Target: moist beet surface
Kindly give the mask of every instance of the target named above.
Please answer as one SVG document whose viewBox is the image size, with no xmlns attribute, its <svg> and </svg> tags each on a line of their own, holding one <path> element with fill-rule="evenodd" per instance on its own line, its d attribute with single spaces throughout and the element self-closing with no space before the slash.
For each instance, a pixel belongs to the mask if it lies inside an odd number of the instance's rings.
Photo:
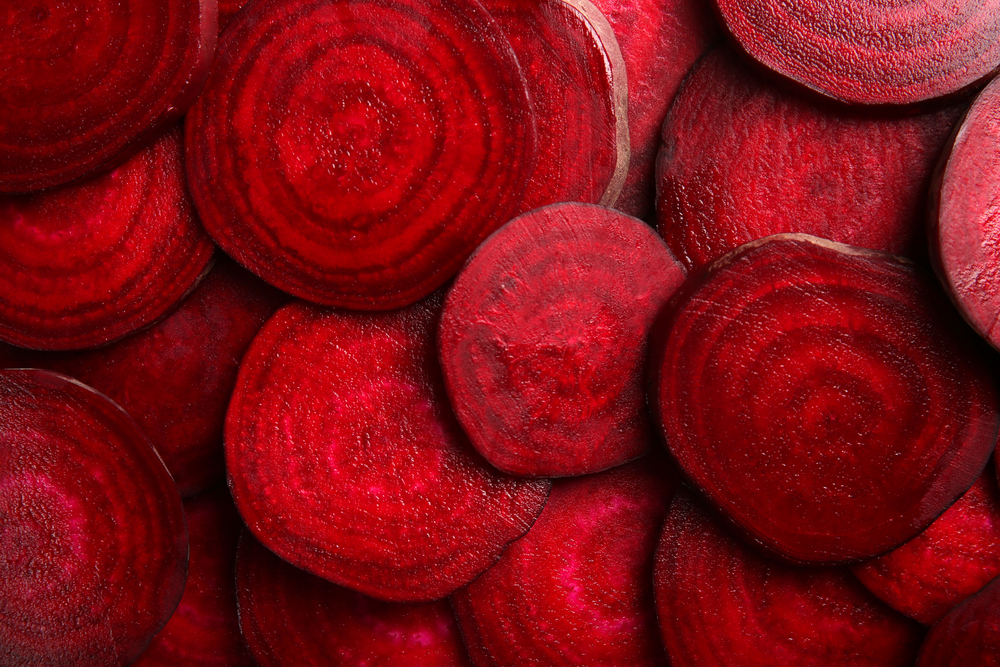
<svg viewBox="0 0 1000 667">
<path fill-rule="evenodd" d="M 611 209 L 587 204 L 565 203 L 534 210 L 511 221 L 478 248 L 450 288 L 441 321 L 438 344 L 449 396 L 460 422 L 476 449 L 493 465 L 512 474 L 547 477 L 592 473 L 632 460 L 649 450 L 652 439 L 645 394 L 646 339 L 658 311 L 684 279 L 684 271 L 655 233 L 641 221 Z"/>
<path fill-rule="evenodd" d="M 218 4 L 219 12 L 219 33 L 221 34 L 232 20 L 240 9 L 247 4 L 249 0 L 219 0 Z"/>
<path fill-rule="evenodd" d="M 976 594 L 951 611 L 932 628 L 921 649 L 917 667 L 997 667 L 1000 663 L 1000 576 Z"/>
<path fill-rule="evenodd" d="M 914 537 L 972 485 L 987 463 L 998 433 L 998 396 L 978 341 L 960 320 L 933 279 L 905 260 L 804 235 L 779 235 L 746 245 L 721 259 L 671 301 L 651 336 L 651 365 L 655 411 L 670 451 L 691 481 L 753 541 L 793 562 L 845 563 L 880 554 Z"/>
<path fill-rule="evenodd" d="M 117 667 L 131 664 L 173 613 L 184 588 L 188 558 L 188 543 L 182 504 L 169 473 L 144 435 L 118 406 L 91 389 L 63 376 L 40 370 L 0 370 L 0 544 L 0 664 L 15 667 Z"/>
</svg>

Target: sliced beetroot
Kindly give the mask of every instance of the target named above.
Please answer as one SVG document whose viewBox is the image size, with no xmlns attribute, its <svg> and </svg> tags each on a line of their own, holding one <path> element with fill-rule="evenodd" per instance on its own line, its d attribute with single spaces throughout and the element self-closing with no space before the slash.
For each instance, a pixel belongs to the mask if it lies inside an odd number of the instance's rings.
<svg viewBox="0 0 1000 667">
<path fill-rule="evenodd" d="M 653 558 L 658 532 L 675 485 L 673 473 L 657 459 L 646 459 L 594 475 L 555 481 L 545 509 L 529 532 L 510 546 L 497 564 L 452 597 L 466 643 L 476 667 L 620 667 L 666 667 L 667 662 L 658 638 L 651 586 Z"/>
<path fill-rule="evenodd" d="M 130 418 L 115 404 L 89 388 L 62 376 L 39 370 L 0 370 L 0 523 L 0 663 L 7 665 L 44 665 L 48 667 L 116 667 L 131 664 L 174 611 L 184 588 L 187 565 L 188 543 L 181 500 L 163 463 Z"/>
<path fill-rule="evenodd" d="M 406 308 L 381 315 L 336 311 L 296 302 L 281 309 L 262 329 L 244 358 L 227 417 L 225 444 L 230 485 L 239 511 L 257 539 L 291 564 L 346 587 L 389 601 L 429 601 L 449 595 L 496 562 L 506 545 L 526 532 L 543 507 L 550 484 L 546 481 L 520 480 L 496 473 L 475 454 L 450 410 L 436 358 L 434 340 L 441 304 L 440 294 Z"/>
<path fill-rule="evenodd" d="M 972 485 L 983 469 L 995 444 L 999 418 L 997 392 L 976 338 L 958 317 L 933 279 L 905 260 L 804 235 L 779 235 L 746 245 L 721 259 L 672 302 L 653 332 L 651 359 L 655 410 L 671 453 L 694 484 L 752 540 L 792 561 L 836 563 L 858 560 L 882 553 L 914 537 Z"/>
<path fill-rule="evenodd" d="M 534 210 L 511 221 L 478 248 L 449 290 L 439 332 L 439 350 L 448 391 L 457 416 L 476 449 L 493 465 L 512 474 L 535 476 L 565 476 L 595 472 L 629 461 L 648 451 L 652 439 L 644 388 L 647 336 L 658 311 L 684 279 L 684 270 L 649 226 L 618 211 L 593 205 L 565 203 Z"/>
<path fill-rule="evenodd" d="M 224 250 L 253 272 L 287 292 L 320 303 L 360 309 L 390 309 L 418 301 L 451 278 L 478 243 L 517 212 L 535 157 L 535 124 L 523 75 L 509 42 L 479 3 L 451 0 L 370 0 L 332 5 L 322 0 L 260 0 L 238 14 L 222 37 L 216 66 L 203 94 L 186 119 L 188 171 L 194 200 L 208 231 Z"/>
<path fill-rule="evenodd" d="M 917 667 L 997 667 L 1000 663 L 1000 576 L 978 593 L 951 611 L 932 628 L 921 649 Z"/>
<path fill-rule="evenodd" d="M 76 3 L 53 0 L 35 0 L 31 2 L 8 2 L 0 10 L 0 70 L 5 74 L 0 94 L 0 193 L 20 193 L 56 187 L 117 166 L 180 118 L 194 101 L 208 76 L 216 45 L 218 10 L 216 0 L 128 0 Z"/>
<path fill-rule="evenodd" d="M 111 173 L 80 185 L 40 194 L 0 197 L 0 339 L 22 347 L 53 350 L 94 347 L 120 338 L 157 320 L 191 291 L 207 270 L 215 247 L 195 217 L 185 186 L 179 129 L 174 130 Z"/>
<path fill-rule="evenodd" d="M 926 258 L 925 203 L 934 167 L 963 108 L 956 106 L 921 114 L 873 116 L 795 93 L 753 67 L 730 48 L 720 46 L 699 62 L 686 80 L 664 123 L 658 166 L 657 225 L 673 252 L 689 267 L 701 266 L 749 241 L 777 233 L 800 232 L 919 259 Z"/>
<path fill-rule="evenodd" d="M 219 27 L 219 33 L 222 33 L 242 7 L 247 4 L 249 0 L 219 0 L 218 5 L 219 15 L 218 19 Z"/>
<path fill-rule="evenodd" d="M 797 568 L 765 559 L 729 535 L 685 490 L 675 495 L 660 538 L 655 567 L 655 597 L 662 635 L 672 667 L 912 667 L 922 638 L 921 626 L 890 609 L 861 586 L 844 568 Z"/>
</svg>

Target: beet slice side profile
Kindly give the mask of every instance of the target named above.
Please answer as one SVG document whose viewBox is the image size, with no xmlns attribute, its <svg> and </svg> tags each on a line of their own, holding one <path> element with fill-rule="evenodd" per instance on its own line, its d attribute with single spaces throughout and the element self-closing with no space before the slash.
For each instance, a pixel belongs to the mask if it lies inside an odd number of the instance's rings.
<svg viewBox="0 0 1000 667">
<path fill-rule="evenodd" d="M 921 649 L 917 667 L 995 667 L 1000 666 L 1000 576 L 976 594 L 954 609 L 932 628 Z"/>
<path fill-rule="evenodd" d="M 63 376 L 41 370 L 2 370 L 0 378 L 0 534 L 0 664 L 57 667 L 122 667 L 133 662 L 173 613 L 184 588 L 188 560 L 188 543 L 182 504 L 169 473 L 143 434 L 119 407 L 95 391 Z"/>
<path fill-rule="evenodd" d="M 669 303 L 650 338 L 654 409 L 669 449 L 685 474 L 750 540 L 794 562 L 834 563 L 856 561 L 885 552 L 913 538 L 970 487 L 986 465 L 998 437 L 998 395 L 980 343 L 955 312 L 933 278 L 905 259 L 802 235 L 779 235 L 747 244 L 722 258 Z"/>
</svg>

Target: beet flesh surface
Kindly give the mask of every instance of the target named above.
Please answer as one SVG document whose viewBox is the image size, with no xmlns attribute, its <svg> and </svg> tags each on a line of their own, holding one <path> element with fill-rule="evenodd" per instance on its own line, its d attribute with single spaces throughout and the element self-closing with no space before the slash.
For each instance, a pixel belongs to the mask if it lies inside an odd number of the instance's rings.
<svg viewBox="0 0 1000 667">
<path fill-rule="evenodd" d="M 178 120 L 195 100 L 208 75 L 216 47 L 218 9 L 216 0 L 97 0 L 93 2 L 64 2 L 60 0 L 35 0 L 31 2 L 5 2 L 0 9 L 0 70 L 5 76 L 0 92 L 0 192 L 20 193 L 56 187 L 115 167 L 153 140 L 172 123 Z"/>
<path fill-rule="evenodd" d="M 326 0 L 256 0 L 239 12 L 221 38 L 218 58 L 204 92 L 186 119 L 187 168 L 193 198 L 207 230 L 226 252 L 263 279 L 289 293 L 319 303 L 367 310 L 396 308 L 419 300 L 451 278 L 478 243 L 516 213 L 535 159 L 535 123 L 523 74 L 507 39 L 479 3 L 448 0 L 375 0 L 330 3 Z"/>
<path fill-rule="evenodd" d="M 932 628 L 921 649 L 916 667 L 1000 667 L 1000 576 L 976 594 L 952 610 Z"/>
<path fill-rule="evenodd" d="M 282 308 L 261 330 L 244 358 L 227 417 L 225 437 L 227 470 L 236 505 L 251 531 L 267 547 L 292 564 L 344 586 L 388 601 L 427 601 L 447 596 L 496 562 L 507 543 L 523 535 L 543 508 L 550 482 L 514 479 L 489 468 L 467 441 L 448 405 L 433 342 L 441 305 L 439 294 L 404 309 L 382 314 L 333 311 L 298 302 Z"/>
<path fill-rule="evenodd" d="M 653 439 L 645 393 L 646 340 L 657 313 L 685 278 L 684 270 L 653 231 L 645 223 L 612 209 L 587 204 L 565 203 L 534 210 L 513 220 L 492 235 L 472 255 L 448 292 L 437 340 L 449 396 L 463 428 L 478 451 L 497 468 L 518 475 L 548 477 L 593 473 L 638 457 L 649 450 Z"/>
<path fill-rule="evenodd" d="M 841 242 L 921 259 L 926 258 L 925 204 L 935 165 L 964 106 L 955 105 L 928 113 L 872 115 L 803 95 L 760 71 L 729 47 L 719 47 L 701 60 L 687 77 L 663 125 L 662 144 L 658 160 L 657 227 L 677 257 L 689 267 L 702 266 L 747 242 L 780 232 L 808 233 Z"/>
<path fill-rule="evenodd" d="M 0 554 L 0 663 L 8 667 L 117 667 L 131 664 L 170 617 L 183 593 L 188 561 L 188 541 L 181 500 L 163 463 L 131 419 L 116 405 L 92 389 L 62 376 L 39 370 L 0 370 Z"/>
<path fill-rule="evenodd" d="M 978 340 L 953 310 L 934 280 L 903 259 L 803 235 L 779 235 L 745 245 L 717 262 L 674 297 L 653 329 L 650 354 L 655 412 L 670 451 L 690 480 L 751 540 L 793 562 L 834 563 L 859 560 L 885 552 L 914 537 L 968 489 L 983 470 L 998 436 L 998 396 Z"/>
</svg>

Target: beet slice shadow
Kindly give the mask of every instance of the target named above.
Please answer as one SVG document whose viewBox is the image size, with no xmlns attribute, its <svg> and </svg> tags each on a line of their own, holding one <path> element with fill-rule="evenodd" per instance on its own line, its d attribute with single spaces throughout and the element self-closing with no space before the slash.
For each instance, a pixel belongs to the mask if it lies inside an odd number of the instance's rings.
<svg viewBox="0 0 1000 667">
<path fill-rule="evenodd" d="M 921 649 L 917 667 L 997 667 L 1000 663 L 1000 577 L 993 580 L 978 593 L 958 606 L 937 622 L 928 635 Z"/>
</svg>

